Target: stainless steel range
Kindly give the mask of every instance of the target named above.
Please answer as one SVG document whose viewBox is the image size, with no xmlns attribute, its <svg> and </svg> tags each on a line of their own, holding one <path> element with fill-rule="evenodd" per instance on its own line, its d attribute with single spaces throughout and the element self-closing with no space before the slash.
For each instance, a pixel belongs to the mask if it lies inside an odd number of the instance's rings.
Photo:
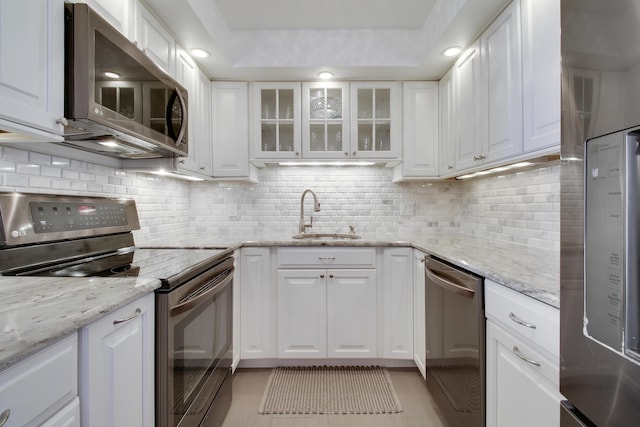
<svg viewBox="0 0 640 427">
<path fill-rule="evenodd" d="M 159 279 L 162 285 L 156 292 L 156 425 L 162 427 L 220 426 L 231 402 L 232 323 L 234 258 L 231 251 L 223 248 L 203 249 L 169 248 L 136 248 L 132 231 L 140 228 L 135 202 L 130 199 L 45 195 L 38 194 L 0 193 L 0 275 L 9 276 L 108 277 L 142 277 Z"/>
</svg>

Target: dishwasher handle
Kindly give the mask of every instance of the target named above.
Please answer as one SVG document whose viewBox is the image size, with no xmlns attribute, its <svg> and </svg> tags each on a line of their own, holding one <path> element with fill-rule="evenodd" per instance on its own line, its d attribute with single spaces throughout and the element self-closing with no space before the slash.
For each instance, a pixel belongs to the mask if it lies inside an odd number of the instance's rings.
<svg viewBox="0 0 640 427">
<path fill-rule="evenodd" d="M 446 290 L 468 298 L 473 298 L 475 294 L 475 291 L 464 286 L 464 285 L 456 283 L 440 275 L 426 263 L 425 266 L 425 270 L 427 278 L 442 288 Z"/>
</svg>

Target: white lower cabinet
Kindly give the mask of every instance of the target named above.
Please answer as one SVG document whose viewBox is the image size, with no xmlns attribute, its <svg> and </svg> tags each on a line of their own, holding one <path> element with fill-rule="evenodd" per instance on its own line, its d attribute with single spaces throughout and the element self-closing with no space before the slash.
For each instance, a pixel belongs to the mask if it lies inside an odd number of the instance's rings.
<svg viewBox="0 0 640 427">
<path fill-rule="evenodd" d="M 80 422 L 77 409 L 78 405 L 78 339 L 76 333 L 15 364 L 0 373 L 0 418 L 9 417 L 1 424 L 5 427 L 30 426 L 45 426 L 49 427 L 66 426 L 80 427 Z"/>
<path fill-rule="evenodd" d="M 559 310 L 485 279 L 485 297 L 487 321 L 486 330 L 486 425 L 494 427 L 509 427 L 513 426 L 530 427 L 558 427 L 560 423 L 560 402 L 563 398 L 559 392 L 559 359 L 557 342 L 559 341 Z"/>
<path fill-rule="evenodd" d="M 426 319 L 425 300 L 425 266 L 424 261 L 426 254 L 419 250 L 413 249 L 413 306 L 414 310 L 413 321 L 413 346 L 414 352 L 413 359 L 421 374 L 426 380 L 426 332 L 425 323 Z"/>
<path fill-rule="evenodd" d="M 277 357 L 282 358 L 368 358 L 377 357 L 377 285 L 375 265 L 375 248 L 280 248 L 278 253 L 277 294 Z"/>
<path fill-rule="evenodd" d="M 241 359 L 264 359 L 276 357 L 276 286 L 272 274 L 275 270 L 272 266 L 271 248 L 267 247 L 242 247 L 240 261 L 240 339 Z"/>
<path fill-rule="evenodd" d="M 131 426 L 150 427 L 155 425 L 154 414 L 154 294 L 149 294 L 79 330 L 79 364 L 80 380 L 79 384 L 82 425 L 94 427 L 107 426 Z"/>
<path fill-rule="evenodd" d="M 413 294 L 413 249 L 408 247 L 399 248 L 383 248 L 383 279 L 381 300 L 382 310 L 383 345 L 382 356 L 388 359 L 413 359 L 414 355 L 413 343 L 414 339 L 413 330 L 414 323 L 413 310 L 414 299 Z"/>
</svg>

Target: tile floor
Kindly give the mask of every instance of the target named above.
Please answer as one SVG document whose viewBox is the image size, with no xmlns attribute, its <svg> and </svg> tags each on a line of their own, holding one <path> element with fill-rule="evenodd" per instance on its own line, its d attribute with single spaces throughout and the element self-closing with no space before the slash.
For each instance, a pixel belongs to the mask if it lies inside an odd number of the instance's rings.
<svg viewBox="0 0 640 427">
<path fill-rule="evenodd" d="M 433 407 L 432 400 L 418 371 L 413 369 L 395 369 L 389 369 L 393 384 L 396 390 L 403 412 L 396 414 L 370 415 L 262 415 L 257 413 L 270 373 L 272 369 L 238 369 L 234 375 L 233 386 L 233 402 L 222 427 L 444 427 Z"/>
</svg>

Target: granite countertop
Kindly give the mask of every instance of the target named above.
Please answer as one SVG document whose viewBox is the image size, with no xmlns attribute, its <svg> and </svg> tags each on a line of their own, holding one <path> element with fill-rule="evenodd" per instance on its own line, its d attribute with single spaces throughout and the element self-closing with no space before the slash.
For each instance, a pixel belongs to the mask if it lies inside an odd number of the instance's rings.
<svg viewBox="0 0 640 427">
<path fill-rule="evenodd" d="M 160 286 L 159 280 L 138 278 L 57 278 L 35 277 L 0 277 L 2 292 L 0 308 L 0 370 L 138 298 L 155 290 Z M 381 235 L 352 240 L 299 240 L 277 236 L 219 239 L 213 242 L 191 239 L 180 245 L 172 246 L 225 248 L 229 251 L 246 246 L 332 246 L 413 247 L 438 257 L 556 308 L 559 308 L 559 253 L 507 242 L 486 239 L 465 235 L 431 235 L 403 237 Z"/>
<path fill-rule="evenodd" d="M 161 281 L 154 279 L 126 278 L 58 278 L 36 277 L 0 277 L 0 285 L 2 289 L 0 309 L 0 324 L 2 328 L 0 335 L 0 370 L 66 336 L 127 304 L 157 289 Z"/>
</svg>

